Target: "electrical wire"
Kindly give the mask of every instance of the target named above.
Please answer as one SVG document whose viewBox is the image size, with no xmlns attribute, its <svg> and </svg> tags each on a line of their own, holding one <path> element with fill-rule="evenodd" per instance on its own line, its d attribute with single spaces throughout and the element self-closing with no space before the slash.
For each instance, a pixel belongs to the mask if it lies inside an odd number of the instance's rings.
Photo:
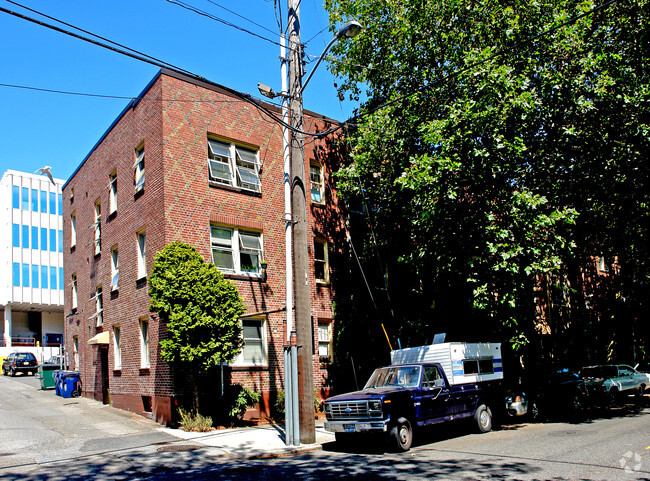
<svg viewBox="0 0 650 481">
<path fill-rule="evenodd" d="M 256 26 L 261 28 L 274 35 L 278 33 L 248 18 L 230 9 L 219 4 L 212 0 L 206 0 L 210 3 L 236 16 Z"/>
</svg>

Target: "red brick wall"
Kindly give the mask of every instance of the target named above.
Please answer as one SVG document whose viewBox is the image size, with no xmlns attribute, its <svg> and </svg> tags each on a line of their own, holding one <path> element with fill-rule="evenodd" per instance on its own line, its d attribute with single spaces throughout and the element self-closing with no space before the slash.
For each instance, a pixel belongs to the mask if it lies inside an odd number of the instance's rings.
<svg viewBox="0 0 650 481">
<path fill-rule="evenodd" d="M 109 384 L 113 405 L 142 413 L 142 395 L 155 398 L 154 418 L 168 420 L 170 401 L 173 395 L 168 365 L 158 359 L 158 342 L 165 329 L 148 311 L 149 301 L 146 283 L 136 284 L 137 270 L 136 231 L 146 227 L 148 273 L 156 252 L 170 242 L 181 241 L 193 244 L 207 261 L 211 261 L 210 222 L 224 222 L 236 227 L 254 228 L 263 232 L 264 252 L 268 268 L 266 281 L 230 276 L 244 299 L 250 313 L 279 310 L 285 306 L 284 206 L 281 126 L 261 114 L 256 108 L 227 92 L 208 88 L 163 74 L 151 86 L 143 99 L 126 111 L 66 185 L 64 191 L 64 246 L 70 246 L 70 214 L 75 211 L 77 222 L 77 241 L 75 250 L 64 249 L 67 283 L 74 272 L 78 279 L 78 310 L 71 312 L 71 288 L 65 288 L 66 344 L 72 346 L 72 336 L 79 335 L 80 359 L 84 391 L 95 398 L 101 390 L 100 362 L 96 346 L 87 346 L 87 340 L 103 329 L 111 332 L 109 351 Z M 250 194 L 208 185 L 207 134 L 219 136 L 257 149 L 262 163 L 261 194 Z M 232 379 L 265 394 L 267 405 L 270 392 L 283 388 L 283 346 L 285 342 L 285 313 L 266 314 L 268 366 L 256 368 L 233 367 Z M 333 319 L 330 286 L 315 285 L 313 267 L 310 276 L 315 337 L 318 318 Z M 134 195 L 133 175 L 134 149 L 144 140 L 146 186 L 142 195 Z M 150 316 L 151 367 L 140 370 L 139 320 Z M 93 207 L 99 197 L 102 205 L 102 253 L 98 256 L 93 255 Z M 98 329 L 89 317 L 96 311 L 94 301 L 89 300 L 97 285 L 103 285 L 104 326 Z M 111 247 L 117 244 L 119 249 L 120 278 L 118 295 L 110 294 Z M 109 174 L 116 169 L 118 182 L 118 206 L 116 215 L 108 218 Z M 122 370 L 114 370 L 113 328 L 116 324 L 121 328 Z M 315 388 L 320 390 L 326 382 L 326 371 L 320 369 L 318 356 L 314 356 Z M 319 225 L 311 210 L 308 214 L 311 227 L 318 237 L 328 237 L 329 226 Z M 312 145 L 306 149 L 306 159 L 315 158 Z M 306 161 L 305 178 L 309 180 L 309 165 Z M 74 201 L 68 200 L 74 187 Z M 313 244 L 308 250 L 313 257 Z M 315 125 L 313 119 L 304 124 Z"/>
</svg>

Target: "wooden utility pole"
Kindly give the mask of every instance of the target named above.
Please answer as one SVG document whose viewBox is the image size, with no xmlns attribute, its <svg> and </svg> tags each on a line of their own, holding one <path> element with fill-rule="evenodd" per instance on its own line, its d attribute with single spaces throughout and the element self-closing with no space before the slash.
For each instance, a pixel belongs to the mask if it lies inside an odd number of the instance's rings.
<svg viewBox="0 0 650 481">
<path fill-rule="evenodd" d="M 304 144 L 303 133 L 302 74 L 302 49 L 300 38 L 299 0 L 288 0 L 289 62 L 289 89 L 292 133 L 291 138 L 291 196 L 293 227 L 295 314 L 296 331 L 298 348 L 298 382 L 300 442 L 307 444 L 315 443 L 315 422 L 313 382 L 313 325 L 311 317 L 310 300 L 308 243 L 309 239 L 306 212 L 307 189 L 305 179 Z"/>
</svg>

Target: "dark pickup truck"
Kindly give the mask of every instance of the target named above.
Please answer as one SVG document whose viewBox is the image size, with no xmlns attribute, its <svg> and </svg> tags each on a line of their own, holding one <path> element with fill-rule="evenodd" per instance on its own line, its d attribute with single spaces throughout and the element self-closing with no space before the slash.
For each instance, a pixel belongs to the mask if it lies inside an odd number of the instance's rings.
<svg viewBox="0 0 650 481">
<path fill-rule="evenodd" d="M 406 451 L 411 448 L 414 428 L 450 421 L 473 417 L 480 432 L 489 432 L 492 427 L 492 411 L 503 403 L 500 380 L 480 381 L 451 385 L 440 363 L 419 362 L 388 366 L 375 370 L 363 390 L 331 397 L 325 401 L 326 424 L 325 429 L 335 433 L 336 441 L 343 444 L 350 441 L 359 433 L 386 433 L 395 450 Z"/>
</svg>

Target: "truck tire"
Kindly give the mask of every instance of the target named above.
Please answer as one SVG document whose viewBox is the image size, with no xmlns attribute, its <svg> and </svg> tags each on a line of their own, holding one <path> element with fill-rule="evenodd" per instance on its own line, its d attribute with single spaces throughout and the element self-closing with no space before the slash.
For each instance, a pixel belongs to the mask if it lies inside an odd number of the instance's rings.
<svg viewBox="0 0 650 481">
<path fill-rule="evenodd" d="M 477 409 L 475 413 L 475 419 L 479 432 L 484 433 L 491 431 L 492 427 L 492 414 L 490 408 L 484 404 L 481 404 Z"/>
<path fill-rule="evenodd" d="M 15 377 L 16 375 L 16 373 L 13 367 L 11 368 L 10 369 L 10 373 L 11 377 Z"/>
<path fill-rule="evenodd" d="M 412 444 L 413 438 L 413 430 L 409 421 L 405 417 L 400 417 L 390 430 L 390 439 L 393 446 L 398 452 L 405 452 L 409 450 Z"/>
</svg>

